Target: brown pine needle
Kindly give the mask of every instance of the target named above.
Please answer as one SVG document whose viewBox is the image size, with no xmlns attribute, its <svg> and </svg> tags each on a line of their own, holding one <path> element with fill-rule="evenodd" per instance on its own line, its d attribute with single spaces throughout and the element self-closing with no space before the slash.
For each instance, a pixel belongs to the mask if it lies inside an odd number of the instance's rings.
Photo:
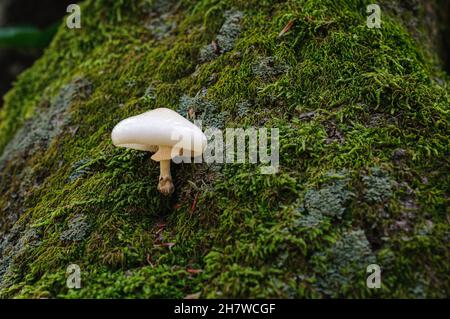
<svg viewBox="0 0 450 319">
<path fill-rule="evenodd" d="M 294 24 L 294 20 L 290 20 L 287 24 L 282 30 L 279 34 L 278 37 L 282 37 L 283 36 L 291 29 Z"/>
<path fill-rule="evenodd" d="M 200 269 L 196 269 L 188 268 L 187 271 L 188 273 L 193 274 L 198 274 L 202 272 L 202 270 Z"/>
<path fill-rule="evenodd" d="M 191 214 L 193 214 L 195 210 L 198 199 L 200 192 L 197 192 L 197 194 L 195 196 L 193 203 L 191 207 Z"/>
</svg>

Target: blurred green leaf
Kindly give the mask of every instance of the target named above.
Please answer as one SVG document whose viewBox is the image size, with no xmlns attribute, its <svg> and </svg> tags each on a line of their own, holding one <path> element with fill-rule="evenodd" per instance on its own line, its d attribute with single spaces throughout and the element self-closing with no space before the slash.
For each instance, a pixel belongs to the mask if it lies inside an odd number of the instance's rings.
<svg viewBox="0 0 450 319">
<path fill-rule="evenodd" d="M 0 28 L 0 48 L 43 48 L 48 45 L 55 34 L 59 25 L 57 24 L 49 27 L 43 30 L 30 26 L 6 27 Z"/>
</svg>

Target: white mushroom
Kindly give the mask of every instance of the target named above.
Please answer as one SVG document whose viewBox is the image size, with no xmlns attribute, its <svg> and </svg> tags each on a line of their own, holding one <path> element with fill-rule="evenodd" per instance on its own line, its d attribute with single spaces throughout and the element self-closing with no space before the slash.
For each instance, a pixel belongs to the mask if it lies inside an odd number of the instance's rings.
<svg viewBox="0 0 450 319">
<path fill-rule="evenodd" d="M 160 163 L 160 175 L 158 189 L 163 195 L 169 195 L 174 192 L 174 187 L 170 170 L 170 160 L 177 156 L 187 156 L 196 157 L 201 155 L 206 147 L 206 138 L 201 129 L 174 111 L 166 108 L 158 108 L 133 117 L 128 118 L 118 123 L 114 128 L 111 135 L 113 144 L 119 147 L 124 147 L 143 151 L 156 152 L 151 159 Z"/>
</svg>

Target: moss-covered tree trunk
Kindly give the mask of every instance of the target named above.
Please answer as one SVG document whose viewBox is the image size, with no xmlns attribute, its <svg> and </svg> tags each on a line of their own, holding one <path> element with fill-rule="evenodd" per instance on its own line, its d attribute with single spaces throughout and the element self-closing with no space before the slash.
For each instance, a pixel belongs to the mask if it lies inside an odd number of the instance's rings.
<svg viewBox="0 0 450 319">
<path fill-rule="evenodd" d="M 450 292 L 448 191 L 449 187 L 449 85 L 437 53 L 441 27 L 434 18 L 440 1 L 381 1 L 381 28 L 368 29 L 366 8 L 370 0 L 333 0 L 245 1 L 231 0 L 135 1 L 87 0 L 82 6 L 82 29 L 62 28 L 42 58 L 23 74 L 6 97 L 0 120 L 0 297 L 270 297 L 448 297 Z M 280 132 L 280 169 L 276 175 L 260 175 L 260 164 L 173 164 L 176 192 L 168 199 L 157 192 L 158 166 L 143 152 L 114 148 L 109 137 L 113 126 L 122 119 L 158 107 L 166 107 L 201 118 L 204 126 L 278 128 Z M 366 288 L 367 265 L 376 263 L 382 268 L 381 289 Z M 73 263 L 81 268 L 82 289 L 68 289 L 66 268 Z"/>
</svg>

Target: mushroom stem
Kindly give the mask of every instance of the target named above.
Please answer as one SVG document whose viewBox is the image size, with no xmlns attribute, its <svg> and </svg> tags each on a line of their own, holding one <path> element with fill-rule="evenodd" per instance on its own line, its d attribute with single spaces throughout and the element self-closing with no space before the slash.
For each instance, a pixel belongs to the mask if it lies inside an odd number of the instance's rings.
<svg viewBox="0 0 450 319">
<path fill-rule="evenodd" d="M 171 160 L 170 159 L 168 160 L 161 160 L 160 163 L 160 174 L 158 186 L 157 188 L 163 195 L 168 196 L 172 194 L 174 190 L 174 187 L 171 174 L 170 168 L 170 164 Z"/>
</svg>

